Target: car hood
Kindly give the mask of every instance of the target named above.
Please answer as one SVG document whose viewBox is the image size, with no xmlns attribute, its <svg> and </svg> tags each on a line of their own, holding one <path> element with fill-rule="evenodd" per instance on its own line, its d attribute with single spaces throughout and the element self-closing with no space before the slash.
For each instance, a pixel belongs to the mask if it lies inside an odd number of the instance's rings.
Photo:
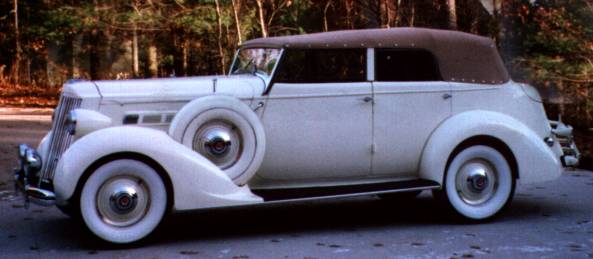
<svg viewBox="0 0 593 259">
<path fill-rule="evenodd" d="M 220 94 L 231 95 L 241 99 L 252 99 L 254 96 L 263 94 L 264 86 L 264 81 L 257 76 L 245 75 L 237 76 L 207 76 L 175 78 L 144 79 L 122 80 L 88 81 L 70 81 L 64 85 L 63 93 L 86 99 L 92 99 L 99 98 L 102 103 L 124 103 L 148 102 L 187 101 L 203 96 L 215 93 Z"/>
</svg>

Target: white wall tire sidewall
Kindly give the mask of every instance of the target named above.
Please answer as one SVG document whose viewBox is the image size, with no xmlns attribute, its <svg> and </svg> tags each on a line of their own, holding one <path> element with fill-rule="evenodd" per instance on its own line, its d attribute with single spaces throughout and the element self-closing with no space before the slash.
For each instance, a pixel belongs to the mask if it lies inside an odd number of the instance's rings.
<svg viewBox="0 0 593 259">
<path fill-rule="evenodd" d="M 243 136 L 242 141 L 243 148 L 240 154 L 239 160 L 229 167 L 222 171 L 237 185 L 245 185 L 255 174 L 263 161 L 265 150 L 265 132 L 262 124 L 258 117 L 246 104 L 235 98 L 228 96 L 214 96 L 208 96 L 197 99 L 187 104 L 178 112 L 170 126 L 169 133 L 171 137 L 191 149 L 193 144 L 194 135 L 203 124 L 213 120 L 218 120 L 227 121 L 235 125 L 239 130 Z"/>
<path fill-rule="evenodd" d="M 126 159 L 121 159 L 109 162 L 98 168 L 87 180 L 82 190 L 80 202 L 80 207 L 83 220 L 89 229 L 97 236 L 104 240 L 114 243 L 129 243 L 137 241 L 147 236 L 157 227 L 164 215 L 167 205 L 167 197 L 165 185 L 156 171 L 149 166 L 136 160 Z M 115 227 L 104 222 L 101 218 L 97 209 L 97 203 L 96 196 L 103 183 L 113 177 L 119 175 L 126 175 L 141 178 L 148 187 L 150 196 L 150 205 L 148 210 L 142 219 L 133 225 L 125 227 Z"/>
<path fill-rule="evenodd" d="M 460 214 L 465 217 L 476 220 L 486 219 L 492 217 L 504 207 L 509 199 L 514 187 L 514 181 L 511 169 L 508 163 L 503 155 L 495 149 L 487 146 L 477 145 L 465 149 L 455 156 L 448 168 L 446 173 L 445 186 L 445 191 L 450 205 Z M 480 158 L 488 161 L 497 171 L 497 182 L 498 186 L 493 196 L 488 200 L 478 205 L 471 205 L 464 202 L 457 192 L 455 182 L 457 173 L 462 165 L 467 161 L 477 158 Z"/>
</svg>

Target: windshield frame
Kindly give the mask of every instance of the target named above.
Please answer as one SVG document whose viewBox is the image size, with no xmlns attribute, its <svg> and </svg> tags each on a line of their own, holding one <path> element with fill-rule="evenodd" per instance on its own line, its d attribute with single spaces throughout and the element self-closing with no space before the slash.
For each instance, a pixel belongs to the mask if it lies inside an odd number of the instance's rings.
<svg viewBox="0 0 593 259">
<path fill-rule="evenodd" d="M 231 64 L 228 74 L 229 76 L 234 75 L 242 75 L 240 74 L 233 74 L 233 70 L 235 66 L 238 61 L 240 51 L 244 50 L 245 49 L 275 49 L 280 51 L 278 55 L 278 57 L 274 66 L 270 72 L 270 75 L 266 75 L 265 73 L 257 72 L 260 70 L 253 72 L 255 73 L 245 73 L 248 74 L 257 76 L 260 78 L 265 82 L 266 90 L 267 90 L 271 81 L 274 76 L 280 62 L 281 62 L 284 51 L 284 48 L 268 47 L 247 47 L 245 48 L 238 48 L 235 52 L 234 56 L 233 61 Z"/>
</svg>

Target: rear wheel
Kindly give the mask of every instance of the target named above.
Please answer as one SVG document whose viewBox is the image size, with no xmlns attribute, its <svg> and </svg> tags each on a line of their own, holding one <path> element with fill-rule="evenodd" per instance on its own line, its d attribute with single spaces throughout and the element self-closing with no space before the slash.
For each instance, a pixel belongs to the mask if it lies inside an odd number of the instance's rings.
<svg viewBox="0 0 593 259">
<path fill-rule="evenodd" d="M 474 220 L 482 220 L 490 218 L 496 215 L 511 201 L 514 193 L 515 185 L 515 180 L 510 167 L 504 156 L 498 151 L 492 147 L 479 145 L 466 148 L 454 157 L 446 171 L 443 189 L 434 192 L 435 196 L 444 201 L 459 214 L 466 218 Z"/>
<path fill-rule="evenodd" d="M 128 243 L 140 240 L 152 232 L 160 222 L 164 215 L 167 205 L 167 195 L 165 186 L 159 175 L 152 167 L 136 160 L 122 159 L 109 162 L 98 168 L 89 178 L 83 186 L 80 199 L 80 208 L 82 217 L 89 230 L 99 237 L 107 241 L 115 243 Z"/>
</svg>

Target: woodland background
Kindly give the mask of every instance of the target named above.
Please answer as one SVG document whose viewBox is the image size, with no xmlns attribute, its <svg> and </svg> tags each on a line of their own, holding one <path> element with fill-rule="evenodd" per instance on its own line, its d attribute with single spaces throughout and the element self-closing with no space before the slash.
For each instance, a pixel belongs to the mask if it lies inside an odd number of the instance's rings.
<svg viewBox="0 0 593 259">
<path fill-rule="evenodd" d="M 327 0 L 78 0 L 0 0 L 0 106 L 55 106 L 62 83 L 71 78 L 96 79 L 118 79 L 221 74 L 226 73 L 236 48 L 244 41 L 252 38 L 347 29 L 405 27 L 426 27 L 465 31 L 493 38 L 514 80 L 529 83 L 537 87 L 544 98 L 549 117 L 556 119 L 559 113 L 563 114 L 563 119 L 576 127 L 578 144 L 586 152 L 585 164 L 591 163 L 593 144 L 593 0 Z"/>
</svg>

